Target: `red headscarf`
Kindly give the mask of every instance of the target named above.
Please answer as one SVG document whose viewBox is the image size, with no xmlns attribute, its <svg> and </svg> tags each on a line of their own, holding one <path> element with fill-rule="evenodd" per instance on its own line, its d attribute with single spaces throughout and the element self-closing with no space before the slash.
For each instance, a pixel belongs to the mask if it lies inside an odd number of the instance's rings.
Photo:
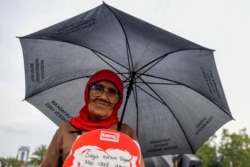
<svg viewBox="0 0 250 167">
<path fill-rule="evenodd" d="M 102 70 L 97 72 L 91 77 L 86 85 L 84 94 L 85 104 L 81 110 L 80 111 L 79 116 L 70 119 L 70 123 L 75 127 L 81 130 L 88 131 L 96 129 L 107 128 L 115 124 L 118 124 L 119 120 L 118 119 L 118 110 L 120 107 L 122 103 L 123 99 L 121 97 L 120 99 L 117 103 L 113 109 L 111 116 L 106 119 L 103 120 L 97 119 L 90 113 L 88 109 L 89 97 L 89 85 L 103 80 L 112 82 L 115 85 L 119 92 L 122 96 L 123 98 L 123 84 L 121 80 L 117 74 L 112 71 L 108 70 Z"/>
</svg>

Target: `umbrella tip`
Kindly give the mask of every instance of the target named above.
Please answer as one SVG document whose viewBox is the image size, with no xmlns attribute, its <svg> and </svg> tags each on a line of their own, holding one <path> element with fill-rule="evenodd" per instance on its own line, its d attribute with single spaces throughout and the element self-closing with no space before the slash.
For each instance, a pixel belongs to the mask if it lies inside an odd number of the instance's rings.
<svg viewBox="0 0 250 167">
<path fill-rule="evenodd" d="M 107 5 L 109 4 L 105 3 L 105 1 L 103 1 L 103 5 L 109 6 Z"/>
</svg>

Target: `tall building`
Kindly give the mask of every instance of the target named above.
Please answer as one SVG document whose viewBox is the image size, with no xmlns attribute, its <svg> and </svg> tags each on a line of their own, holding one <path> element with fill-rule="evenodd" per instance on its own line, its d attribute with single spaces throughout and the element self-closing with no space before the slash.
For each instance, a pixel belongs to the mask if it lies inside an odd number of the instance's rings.
<svg viewBox="0 0 250 167">
<path fill-rule="evenodd" d="M 27 162 L 28 160 L 30 148 L 26 146 L 21 146 L 18 150 L 17 155 L 17 159 L 23 161 L 23 162 Z"/>
</svg>

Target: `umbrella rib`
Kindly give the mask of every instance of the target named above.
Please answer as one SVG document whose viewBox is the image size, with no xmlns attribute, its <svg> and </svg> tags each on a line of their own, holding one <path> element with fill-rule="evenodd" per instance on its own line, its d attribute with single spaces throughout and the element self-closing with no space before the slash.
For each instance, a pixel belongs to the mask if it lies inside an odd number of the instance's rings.
<svg viewBox="0 0 250 167">
<path fill-rule="evenodd" d="M 89 78 L 92 76 L 90 75 L 85 75 L 87 76 L 83 76 L 72 79 L 62 82 L 59 83 L 54 85 L 49 88 L 45 88 L 47 89 L 45 90 L 38 91 L 32 94 L 27 97 L 26 97 L 22 100 L 26 100 L 41 93 L 45 92 L 59 85 L 69 82 L 80 79 L 85 78 Z M 119 74 L 123 76 L 124 78 L 128 79 L 128 77 L 127 77 L 122 73 L 118 73 L 120 72 L 116 73 Z"/>
<path fill-rule="evenodd" d="M 148 66 L 151 64 L 151 66 L 146 70 L 145 70 L 143 74 L 140 75 L 144 75 L 160 79 L 166 80 L 165 78 L 157 77 L 150 75 L 148 75 L 144 74 L 156 65 L 163 59 L 169 55 L 175 52 L 187 50 L 196 50 L 196 49 L 182 49 L 181 50 L 170 52 L 161 56 L 158 58 L 152 61 L 147 64 L 146 64 L 137 71 L 139 71 Z M 196 90 L 195 90 L 188 86 L 181 83 L 179 83 L 175 81 L 169 80 L 167 78 L 167 81 L 170 81 L 176 83 L 176 85 L 182 85 L 189 88 L 190 89 L 198 93 L 202 96 L 206 98 L 206 99 L 210 101 L 223 111 L 223 112 L 231 118 L 233 117 L 228 113 L 220 106 L 215 102 L 213 102 L 206 96 L 200 92 Z M 191 143 L 189 142 L 190 147 L 194 153 L 194 148 L 193 150 Z M 142 80 L 141 77 L 140 78 L 147 86 L 151 88 L 151 87 Z M 161 101 L 157 99 L 148 93 L 146 94 L 148 94 L 157 100 L 159 101 Z M 172 110 L 167 106 L 170 110 L 172 113 L 173 114 Z M 186 138 L 187 138 L 187 136 L 184 132 L 184 130 L 183 133 L 184 133 Z M 210 50 L 208 49 L 202 49 L 203 50 Z M 178 123 L 180 126 L 181 128 L 180 122 L 179 124 L 179 120 Z M 152 89 L 151 90 L 157 95 Z M 201 49 L 197 49 L 198 50 L 202 50 Z M 159 98 L 162 100 L 160 97 Z M 172 85 L 174 85 L 173 83 Z"/>
<path fill-rule="evenodd" d="M 128 60 L 128 65 L 129 71 L 130 73 L 128 78 L 130 78 L 129 84 L 128 86 L 126 98 L 120 121 L 118 125 L 118 130 L 122 129 L 121 128 L 121 127 L 125 113 L 125 111 L 129 97 L 133 88 L 135 74 L 133 65 L 133 61 L 131 53 L 130 46 L 129 44 L 127 35 L 125 30 L 121 22 L 111 8 L 111 7 L 105 4 L 105 5 L 110 11 L 114 16 L 120 25 L 121 28 L 124 34 L 126 41 L 126 45 Z"/>
<path fill-rule="evenodd" d="M 92 52 L 104 62 L 108 65 L 114 70 L 118 73 L 122 75 L 123 74 L 119 73 L 119 71 L 113 66 L 109 63 L 103 58 L 101 57 L 103 56 L 110 60 L 116 63 L 122 67 L 127 68 L 121 64 L 117 62 L 112 59 L 111 59 L 108 57 L 94 50 L 90 49 Z M 101 54 L 102 56 L 100 56 Z"/>
<path fill-rule="evenodd" d="M 141 88 L 141 87 L 137 85 L 135 85 L 147 94 L 158 101 L 164 105 L 168 106 L 166 107 L 170 109 L 170 108 L 167 104 L 166 102 L 165 104 L 165 102 L 155 91 L 151 86 L 140 77 L 139 77 L 142 82 L 156 95 L 159 99 L 158 99 L 152 95 L 148 92 Z"/>
<path fill-rule="evenodd" d="M 225 109 L 220 106 L 215 102 L 210 100 L 211 99 L 199 91 L 197 90 L 195 90 L 189 86 L 179 82 L 173 80 L 165 79 L 167 78 L 157 77 L 152 75 L 144 74 L 140 74 L 142 75 L 155 78 L 167 81 L 174 82 L 172 83 L 168 83 L 165 85 L 181 85 L 190 89 L 191 90 L 192 90 L 199 94 L 208 100 L 219 108 L 227 115 L 231 118 L 233 119 L 233 117 L 229 114 L 231 113 L 226 112 Z M 155 84 L 163 84 L 161 83 L 152 83 Z"/>
<path fill-rule="evenodd" d="M 209 50 L 211 49 L 201 48 L 193 48 L 191 49 L 181 49 L 166 53 L 161 56 L 160 56 L 157 58 L 149 62 L 137 70 L 137 71 L 141 71 L 143 69 L 147 67 L 149 67 L 146 71 L 144 71 L 144 73 L 148 71 L 160 62 L 162 62 L 160 61 L 169 55 L 177 52 L 189 50 Z M 149 65 L 150 65 L 151 65 L 150 68 Z"/>
<path fill-rule="evenodd" d="M 168 108 L 175 118 L 175 119 L 178 123 L 182 130 L 183 134 L 184 134 L 186 139 L 188 139 L 188 136 L 187 136 L 180 123 L 176 117 L 174 113 L 167 103 L 165 103 L 163 99 L 159 96 L 149 84 L 149 83 L 144 81 L 141 77 L 141 75 L 138 77 L 142 82 L 143 83 L 151 90 L 152 90 L 159 99 L 158 99 L 152 95 L 148 92 L 143 89 L 139 86 L 137 85 L 138 89 L 139 88 L 147 94 L 156 100 L 160 102 Z M 213 102 L 206 96 L 200 92 L 195 90 L 188 86 L 181 83 L 175 82 L 176 84 L 173 83 L 169 84 L 165 84 L 168 85 L 181 85 L 190 89 L 194 91 L 204 97 L 208 100 L 210 101 L 223 111 L 223 112 L 231 118 L 233 119 L 231 115 L 229 114 L 221 107 L 215 102 Z M 151 75 L 142 74 L 144 75 L 156 78 L 165 80 L 170 81 L 172 80 L 168 80 L 160 77 L 156 77 Z M 193 147 L 192 146 L 192 145 L 189 140 L 186 141 L 188 142 L 191 149 L 193 153 L 195 152 Z M 150 83 L 153 84 L 162 84 L 160 83 Z"/>
<path fill-rule="evenodd" d="M 208 100 L 213 103 L 219 108 L 227 115 L 231 118 L 233 119 L 233 117 L 229 114 L 231 113 L 226 112 L 224 108 L 223 108 L 215 102 L 211 101 L 207 96 L 196 90 L 195 90 L 187 85 L 185 85 L 182 83 L 177 82 L 172 80 L 164 79 L 166 78 L 157 77 L 150 75 L 148 75 L 144 74 L 156 65 L 163 59 L 169 55 L 176 52 L 187 50 L 210 50 L 212 49 L 202 48 L 193 48 L 191 49 L 182 49 L 174 51 L 164 54 L 156 59 L 155 59 L 148 63 L 143 66 L 139 69 L 136 71 L 143 71 L 141 70 L 147 67 L 149 68 L 147 69 L 142 73 L 139 75 L 143 75 L 152 77 L 165 80 L 174 82 L 175 83 L 179 83 L 177 84 L 182 85 L 198 93 L 202 96 L 206 98 Z M 151 65 L 151 66 L 148 65 L 152 64 Z"/>
<path fill-rule="evenodd" d="M 126 32 L 121 22 L 113 11 L 110 6 L 104 3 L 104 4 L 110 11 L 116 19 L 120 25 L 121 28 L 124 34 L 126 41 L 127 52 L 128 60 L 129 71 L 132 73 L 134 71 L 133 64 L 133 58 L 132 60 L 131 52 L 127 36 Z M 132 74 L 131 75 L 132 77 Z"/>
<path fill-rule="evenodd" d="M 92 76 L 90 75 L 85 75 L 87 76 L 83 76 L 68 80 L 67 81 L 61 82 L 50 87 L 51 88 L 46 88 L 46 90 L 44 90 L 38 91 L 32 94 L 27 97 L 24 98 L 24 100 L 26 100 L 33 97 L 34 96 L 38 95 L 39 94 L 47 91 L 59 85 L 69 82 L 80 79 L 85 78 L 89 78 Z"/>
<path fill-rule="evenodd" d="M 113 66 L 104 59 L 101 57 L 103 56 L 110 60 L 116 63 L 121 66 L 121 67 L 126 68 L 126 67 L 110 58 L 94 50 L 84 46 L 78 45 L 79 46 L 84 47 L 90 50 L 98 57 L 108 65 L 112 68 L 118 73 L 127 79 L 129 78 L 127 77 L 121 73 L 119 73 L 119 71 Z M 24 100 L 28 100 L 27 99 L 39 94 L 55 87 L 61 84 L 62 84 L 76 80 L 83 78 L 90 77 L 90 75 L 86 76 L 83 76 L 76 78 L 68 80 L 52 86 L 53 87 L 48 88 L 45 90 L 40 91 L 32 94 L 29 96 L 24 98 Z M 32 39 L 47 40 L 49 39 L 30 38 L 28 39 Z M 71 43 L 71 44 L 76 45 L 78 44 Z M 59 41 L 62 42 L 66 42 L 64 41 Z M 26 36 L 25 38 L 27 38 Z M 56 41 L 55 39 L 54 41 Z M 100 56 L 101 54 L 102 56 Z"/>
<path fill-rule="evenodd" d="M 154 93 L 160 100 L 157 99 L 149 93 L 144 90 L 145 89 L 139 88 L 149 95 L 160 102 L 167 107 L 172 114 L 175 119 L 179 125 L 185 137 L 186 138 L 189 145 L 193 153 L 194 152 L 195 152 L 192 146 L 192 145 L 188 139 L 188 136 L 187 135 L 182 127 L 181 123 L 179 122 L 175 115 L 173 111 L 167 103 L 165 103 L 165 102 L 155 91 L 151 86 L 140 77 L 139 77 L 142 82 L 152 91 L 154 92 Z"/>
<path fill-rule="evenodd" d="M 26 97 L 22 100 L 26 100 L 41 93 L 45 92 L 59 85 L 64 84 L 68 82 L 74 81 L 80 79 L 85 78 L 89 78 L 92 76 L 90 75 L 85 75 L 87 76 L 83 76 L 72 79 L 62 82 L 59 83 L 54 85 L 49 88 L 45 88 L 47 89 L 45 90 L 38 91 L 32 94 L 27 97 Z M 118 75 L 119 74 L 126 78 L 127 80 L 128 76 L 127 78 L 123 73 L 119 73 L 118 71 Z M 116 70 L 115 67 L 114 70 Z"/>
</svg>

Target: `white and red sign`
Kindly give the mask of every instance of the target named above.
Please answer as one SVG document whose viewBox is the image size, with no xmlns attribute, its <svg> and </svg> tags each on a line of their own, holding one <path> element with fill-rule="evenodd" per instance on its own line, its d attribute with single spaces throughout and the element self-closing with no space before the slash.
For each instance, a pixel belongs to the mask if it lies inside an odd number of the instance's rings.
<svg viewBox="0 0 250 167">
<path fill-rule="evenodd" d="M 99 130 L 95 130 L 85 133 L 77 138 L 72 147 L 70 154 L 64 162 L 63 167 L 140 167 L 141 154 L 139 146 L 137 142 L 133 140 L 128 136 L 120 132 L 114 130 L 104 129 Z"/>
</svg>

